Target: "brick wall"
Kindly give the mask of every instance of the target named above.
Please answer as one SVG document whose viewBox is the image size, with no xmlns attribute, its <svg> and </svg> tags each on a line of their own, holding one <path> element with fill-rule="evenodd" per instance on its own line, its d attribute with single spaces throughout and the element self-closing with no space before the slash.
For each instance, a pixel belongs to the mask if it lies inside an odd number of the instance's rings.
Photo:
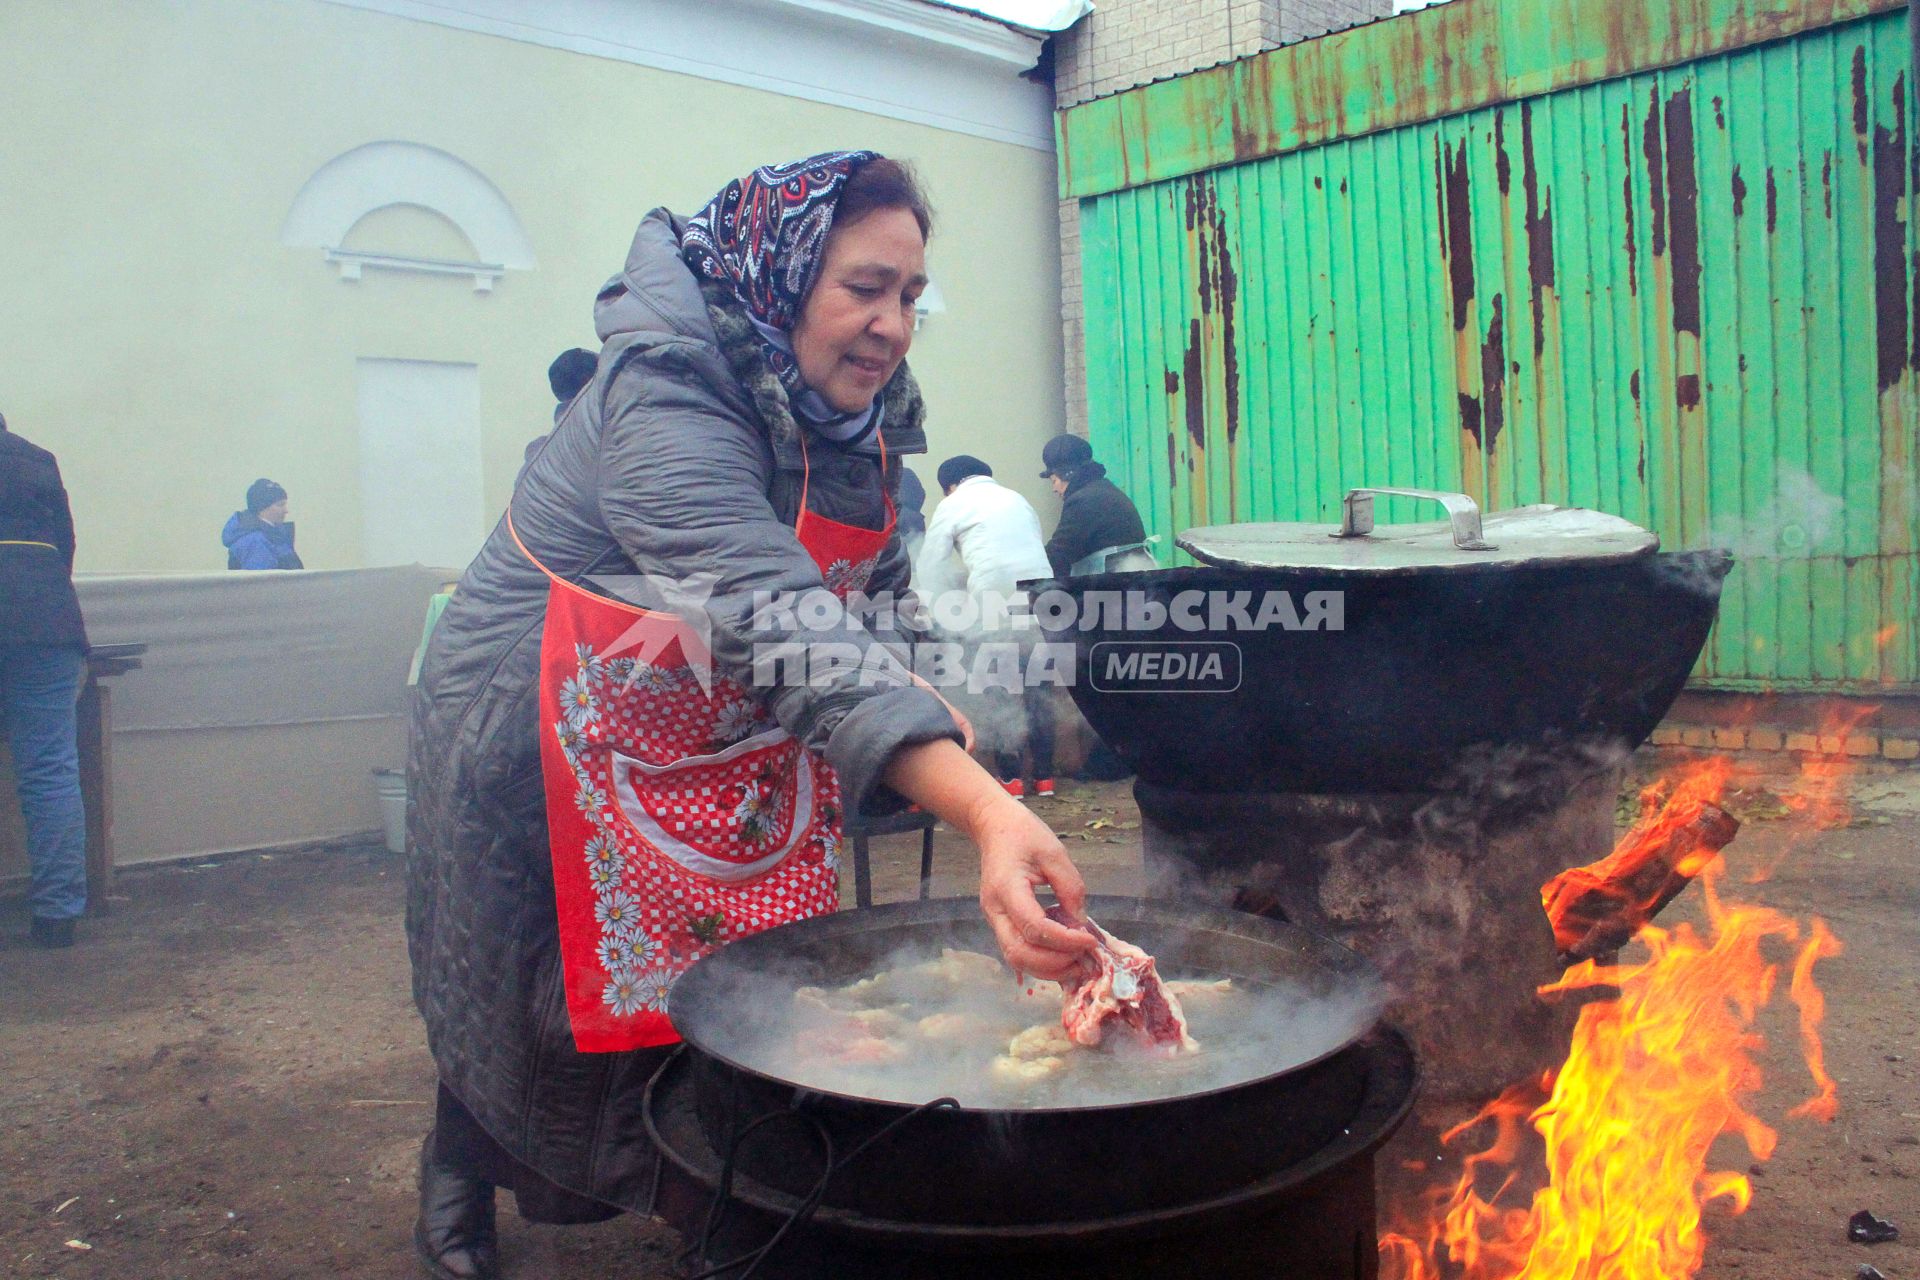
<svg viewBox="0 0 1920 1280">
<path fill-rule="evenodd" d="M 1391 13 L 1391 0 L 1101 0 L 1089 17 L 1055 38 L 1055 93 L 1060 108 L 1349 26 Z M 1060 203 L 1062 286 L 1067 421 L 1069 429 L 1083 435 L 1088 431 L 1082 285 L 1077 201 Z"/>
</svg>

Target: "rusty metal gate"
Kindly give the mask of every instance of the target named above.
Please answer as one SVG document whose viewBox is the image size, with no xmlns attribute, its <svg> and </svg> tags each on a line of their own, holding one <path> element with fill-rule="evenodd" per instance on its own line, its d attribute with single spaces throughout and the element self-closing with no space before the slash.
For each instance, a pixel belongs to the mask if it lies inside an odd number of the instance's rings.
<svg viewBox="0 0 1920 1280">
<path fill-rule="evenodd" d="M 1556 0 L 1457 0 L 1435 8 L 1072 108 L 1059 117 L 1063 195 L 1081 198 L 1090 421 L 1095 447 L 1159 534 L 1230 520 L 1332 520 L 1343 490 L 1362 483 L 1465 489 L 1493 508 L 1543 500 L 1600 508 L 1654 528 L 1669 548 L 1730 545 L 1741 557 L 1698 676 L 1718 688 L 1882 688 L 1920 685 L 1915 378 L 1920 342 L 1913 320 L 1920 268 L 1908 203 L 1920 175 L 1909 127 L 1906 8 L 1881 0 Z M 1383 506 L 1383 518 L 1431 518 Z"/>
</svg>

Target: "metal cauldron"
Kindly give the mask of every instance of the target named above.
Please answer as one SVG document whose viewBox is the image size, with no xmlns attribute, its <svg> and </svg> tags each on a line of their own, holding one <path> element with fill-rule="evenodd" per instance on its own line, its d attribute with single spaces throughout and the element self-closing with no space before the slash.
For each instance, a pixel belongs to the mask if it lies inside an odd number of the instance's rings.
<svg viewBox="0 0 1920 1280">
<path fill-rule="evenodd" d="M 1481 754 L 1513 746 L 1634 748 L 1648 736 L 1678 696 L 1708 637 L 1732 558 L 1723 552 L 1659 553 L 1654 535 L 1617 518 L 1570 508 L 1528 507 L 1481 517 L 1464 495 L 1421 494 L 1448 503 L 1450 520 L 1374 529 L 1371 494 L 1413 492 L 1354 490 L 1341 525 L 1237 525 L 1187 531 L 1178 542 L 1204 566 L 1025 583 L 1043 636 L 1075 648 L 1074 700 L 1094 729 L 1146 783 L 1190 793 L 1423 791 L 1444 788 L 1448 775 Z M 1250 613 L 1268 593 L 1283 593 L 1305 625 L 1251 629 L 1189 605 L 1183 617 L 1209 623 L 1197 629 L 1179 623 L 1180 601 L 1251 598 Z M 1219 679 L 1154 682 L 1120 660 L 1153 652 L 1220 653 Z M 1064 593 L 1080 607 L 1061 613 L 1046 608 L 1048 592 Z M 1134 608 L 1098 607 L 1118 598 Z M 1128 625 L 1158 616 L 1158 626 Z"/>
<path fill-rule="evenodd" d="M 1362 1032 L 1303 1048 L 1298 1064 L 1224 1088 L 1138 1103 L 1022 1110 L 957 1109 L 924 1112 L 888 1140 L 875 1144 L 826 1188 L 823 1206 L 879 1219 L 927 1224 L 1026 1224 L 1099 1219 L 1172 1209 L 1253 1185 L 1327 1147 L 1363 1106 L 1372 1058 L 1361 1042 Z M 911 1105 L 807 1088 L 774 1074 L 739 1015 L 744 993 L 763 991 L 768 981 L 836 986 L 870 975 L 903 950 L 950 946 L 993 952 L 992 934 L 971 899 L 893 904 L 785 925 L 730 944 L 695 964 L 673 987 L 669 1011 L 686 1044 L 700 1124 L 714 1150 L 726 1151 L 739 1124 L 792 1110 L 822 1124 L 836 1151 L 847 1152 L 915 1109 Z M 1330 988 L 1378 980 L 1370 964 L 1346 948 L 1295 927 L 1232 911 L 1102 896 L 1087 907 L 1102 924 L 1155 954 L 1167 972 L 1229 976 L 1244 985 L 1325 984 Z M 737 1173 L 786 1195 L 806 1196 L 822 1171 L 821 1145 L 810 1125 L 768 1126 L 738 1148 Z"/>
</svg>

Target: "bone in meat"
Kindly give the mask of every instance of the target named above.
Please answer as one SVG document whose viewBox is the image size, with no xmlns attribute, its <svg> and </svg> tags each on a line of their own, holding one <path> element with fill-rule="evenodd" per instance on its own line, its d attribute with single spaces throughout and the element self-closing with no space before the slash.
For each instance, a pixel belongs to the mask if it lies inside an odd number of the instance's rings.
<svg viewBox="0 0 1920 1280">
<path fill-rule="evenodd" d="M 1050 919 L 1091 933 L 1100 944 L 1087 956 L 1083 969 L 1062 982 L 1065 999 L 1060 1024 L 1074 1043 L 1087 1047 L 1100 1045 L 1110 1024 L 1126 1028 L 1138 1041 L 1170 1053 L 1193 1052 L 1199 1047 L 1187 1032 L 1186 1020 L 1177 999 L 1158 977 L 1153 958 L 1139 948 L 1112 936 L 1091 921 L 1075 925 L 1058 905 L 1048 911 Z"/>
</svg>

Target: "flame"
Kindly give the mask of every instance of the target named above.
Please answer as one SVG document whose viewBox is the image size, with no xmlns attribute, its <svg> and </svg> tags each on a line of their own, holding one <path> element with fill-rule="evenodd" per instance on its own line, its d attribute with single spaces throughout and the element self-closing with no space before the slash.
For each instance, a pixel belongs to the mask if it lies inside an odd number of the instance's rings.
<svg viewBox="0 0 1920 1280">
<path fill-rule="evenodd" d="M 1826 999 L 1812 979 L 1813 966 L 1820 960 L 1841 954 L 1843 946 L 1831 933 L 1824 921 L 1816 917 L 1812 920 L 1810 940 L 1797 957 L 1792 973 L 1790 993 L 1800 1012 L 1800 1035 L 1803 1054 L 1817 1088 L 1816 1095 L 1788 1112 L 1793 1117 L 1807 1116 L 1827 1124 L 1837 1115 L 1837 1086 L 1825 1069 L 1823 1048 L 1818 1029 L 1824 1017 Z"/>
<path fill-rule="evenodd" d="M 1746 1105 L 1763 1083 L 1755 1055 L 1764 1042 L 1755 1025 L 1778 985 L 1781 947 L 1792 947 L 1789 992 L 1815 1093 L 1788 1114 L 1828 1122 L 1837 1111 L 1837 1090 L 1825 1067 L 1819 1031 L 1825 1003 L 1813 977 L 1817 962 L 1839 954 L 1842 946 L 1820 918 L 1803 924 L 1765 906 L 1726 901 L 1718 889 L 1726 864 L 1714 851 L 1699 854 L 1707 928 L 1642 926 L 1635 937 L 1648 954 L 1636 963 L 1607 965 L 1585 960 L 1539 991 L 1544 996 L 1586 995 L 1566 1063 L 1540 1080 L 1510 1088 L 1472 1120 L 1442 1136 L 1444 1145 L 1491 1125 L 1492 1140 L 1465 1160 L 1457 1182 L 1428 1191 L 1423 1216 L 1381 1236 L 1382 1277 L 1400 1280 L 1686 1280 L 1698 1272 L 1705 1254 L 1704 1213 L 1715 1200 L 1735 1215 L 1746 1209 L 1753 1189 L 1746 1174 L 1708 1167 L 1716 1140 L 1737 1135 L 1755 1161 L 1771 1157 L 1778 1133 Z M 1733 768 L 1715 757 L 1643 792 L 1639 833 L 1672 829 L 1717 802 Z M 1612 858 L 1577 870 L 1597 878 L 1644 845 L 1623 839 Z M 1522 1175 L 1522 1160 L 1537 1157 L 1545 1170 Z M 1550 908 L 1563 875 L 1542 888 Z M 1539 1186 L 1523 1206 L 1516 1188 Z"/>
</svg>

